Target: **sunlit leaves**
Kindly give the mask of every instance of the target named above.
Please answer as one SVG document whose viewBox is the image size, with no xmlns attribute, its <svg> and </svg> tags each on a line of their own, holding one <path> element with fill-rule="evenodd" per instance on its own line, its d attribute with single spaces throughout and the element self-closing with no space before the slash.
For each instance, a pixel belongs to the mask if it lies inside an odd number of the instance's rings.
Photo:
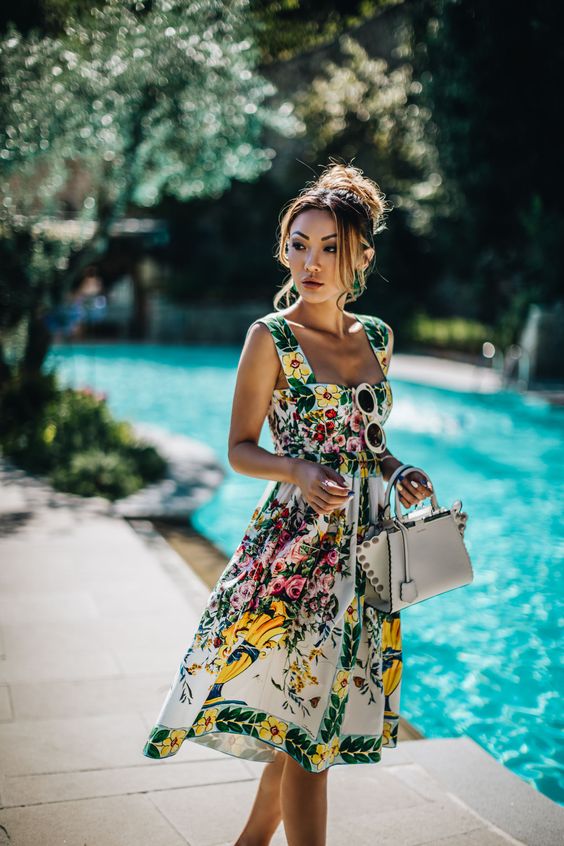
<svg viewBox="0 0 564 846">
<path fill-rule="evenodd" d="M 0 128 L 0 161 L 6 166 L 5 173 L 28 173 L 36 168 L 39 158 L 49 166 L 54 159 L 80 159 L 94 184 L 104 181 L 105 201 L 153 204 L 166 191 L 184 199 L 225 190 L 234 177 L 249 181 L 270 167 L 271 158 L 260 146 L 261 125 L 268 124 L 283 132 L 292 132 L 297 125 L 291 114 L 263 107 L 262 102 L 274 92 L 274 87 L 255 72 L 257 52 L 253 42 L 247 0 L 210 0 L 188 3 L 183 0 L 155 0 L 150 4 L 140 3 L 134 8 L 120 0 L 109 0 L 99 8 L 93 8 L 88 17 L 69 21 L 60 38 L 23 37 L 13 30 L 0 45 L 4 84 L 0 100 L 5 122 Z M 124 186 L 128 197 L 122 197 L 119 185 Z"/>
<path fill-rule="evenodd" d="M 358 147 L 369 147 L 371 155 L 379 168 L 379 180 L 394 189 L 392 200 L 395 206 L 402 205 L 408 213 L 414 231 L 425 232 L 431 221 L 431 199 L 436 203 L 442 182 L 430 129 L 431 113 L 415 101 L 422 87 L 412 76 L 412 67 L 407 60 L 391 69 L 384 59 L 370 57 L 360 44 L 345 34 L 340 40 L 343 62 L 326 61 L 314 81 L 297 98 L 296 111 L 307 127 L 308 136 L 319 149 L 328 148 L 335 140 L 353 133 Z"/>
</svg>

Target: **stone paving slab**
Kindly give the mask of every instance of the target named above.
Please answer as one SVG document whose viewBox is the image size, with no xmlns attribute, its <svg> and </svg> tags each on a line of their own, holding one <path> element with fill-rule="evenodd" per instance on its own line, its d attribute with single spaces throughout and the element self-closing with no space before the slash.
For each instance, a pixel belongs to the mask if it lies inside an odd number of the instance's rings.
<svg viewBox="0 0 564 846">
<path fill-rule="evenodd" d="M 0 762 L 0 846 L 146 846 L 232 846 L 247 819 L 264 764 L 246 761 L 186 741 L 175 758 L 160 762 L 145 758 L 141 752 L 210 591 L 147 522 L 136 521 L 135 530 L 122 518 L 109 515 L 99 504 L 61 500 L 34 483 L 21 494 L 18 478 L 3 476 L 0 465 Z M 501 766 L 468 738 L 404 741 L 395 749 L 384 749 L 379 764 L 333 767 L 329 780 L 328 846 L 443 844 L 447 846 L 500 846 L 507 843 L 549 846 L 561 842 L 563 810 Z M 286 846 L 282 824 L 271 843 Z"/>
</svg>

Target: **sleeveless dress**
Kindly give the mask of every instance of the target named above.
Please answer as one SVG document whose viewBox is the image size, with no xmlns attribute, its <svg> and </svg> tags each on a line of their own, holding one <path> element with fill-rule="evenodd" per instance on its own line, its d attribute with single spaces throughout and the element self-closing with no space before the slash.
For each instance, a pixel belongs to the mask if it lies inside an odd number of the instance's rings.
<svg viewBox="0 0 564 846">
<path fill-rule="evenodd" d="M 339 471 L 354 491 L 345 507 L 321 516 L 305 500 L 298 485 L 270 480 L 255 509 L 242 539 L 214 587 L 142 752 L 149 758 L 164 759 L 176 754 L 186 739 L 246 760 L 273 762 L 276 750 L 283 750 L 310 772 L 320 772 L 333 765 L 379 762 L 382 746 L 397 747 L 402 666 L 400 614 L 383 612 L 364 604 L 365 573 L 356 561 L 356 547 L 383 504 L 385 491 L 379 460 L 366 446 L 362 417 L 353 404 L 353 387 L 316 382 L 310 365 L 284 316 L 275 311 L 259 319 L 271 331 L 289 387 L 274 390 L 267 414 L 276 454 L 318 461 Z M 391 329 L 378 317 L 354 315 L 362 324 L 383 372 L 387 374 L 392 343 Z M 381 423 L 387 419 L 392 407 L 391 386 L 386 379 L 374 385 Z"/>
</svg>

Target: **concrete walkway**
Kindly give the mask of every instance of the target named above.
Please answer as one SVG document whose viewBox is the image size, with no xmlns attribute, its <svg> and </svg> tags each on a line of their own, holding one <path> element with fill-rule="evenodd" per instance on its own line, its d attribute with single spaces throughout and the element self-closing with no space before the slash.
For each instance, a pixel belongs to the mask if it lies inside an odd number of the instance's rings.
<svg viewBox="0 0 564 846">
<path fill-rule="evenodd" d="M 110 514 L 106 502 L 56 494 L 18 471 L 0 470 L 0 845 L 31 846 L 232 846 L 248 815 L 264 764 L 243 761 L 186 741 L 176 758 L 159 762 L 145 758 L 141 751 L 206 601 L 209 590 L 147 522 L 139 521 L 135 529 L 121 517 Z M 520 843 L 542 846 L 564 842 L 564 810 L 508 771 L 471 740 L 464 738 L 404 741 L 395 750 L 384 749 L 381 763 L 333 768 L 329 777 L 328 846 L 440 844 L 444 846 L 491 846 Z M 271 842 L 276 846 L 286 843 L 282 824 Z"/>
</svg>

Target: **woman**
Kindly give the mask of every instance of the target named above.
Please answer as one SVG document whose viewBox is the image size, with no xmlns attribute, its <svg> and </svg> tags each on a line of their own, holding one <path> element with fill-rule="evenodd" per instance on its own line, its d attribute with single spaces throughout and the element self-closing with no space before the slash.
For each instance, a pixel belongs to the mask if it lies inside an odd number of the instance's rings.
<svg viewBox="0 0 564 846">
<path fill-rule="evenodd" d="M 377 404 L 374 416 L 383 425 L 392 408 L 392 393 L 386 377 L 393 345 L 393 331 L 381 318 L 345 312 L 342 303 L 359 297 L 374 253 L 373 234 L 379 229 L 385 211 L 384 198 L 376 184 L 351 165 L 330 164 L 314 184 L 308 184 L 286 208 L 280 224 L 278 257 L 291 276 L 274 299 L 275 308 L 285 294 L 287 307 L 258 319 L 249 329 L 240 358 L 233 401 L 229 446 L 229 464 L 240 473 L 270 480 L 252 516 L 242 540 L 214 588 L 143 752 L 159 760 L 176 753 L 185 739 L 249 760 L 267 762 L 250 815 L 235 846 L 265 846 L 282 820 L 289 846 L 320 846 L 325 843 L 327 811 L 327 775 L 331 765 L 379 762 L 382 746 L 397 746 L 402 660 L 399 612 L 387 614 L 364 602 L 365 575 L 356 561 L 356 547 L 384 501 L 384 482 L 401 463 L 388 451 L 371 450 L 364 437 L 366 418 L 356 404 L 356 389 L 363 381 L 372 386 Z M 401 502 L 408 508 L 429 494 L 423 475 L 411 470 L 396 483 Z M 274 454 L 257 444 L 267 416 L 275 447 Z"/>
</svg>

